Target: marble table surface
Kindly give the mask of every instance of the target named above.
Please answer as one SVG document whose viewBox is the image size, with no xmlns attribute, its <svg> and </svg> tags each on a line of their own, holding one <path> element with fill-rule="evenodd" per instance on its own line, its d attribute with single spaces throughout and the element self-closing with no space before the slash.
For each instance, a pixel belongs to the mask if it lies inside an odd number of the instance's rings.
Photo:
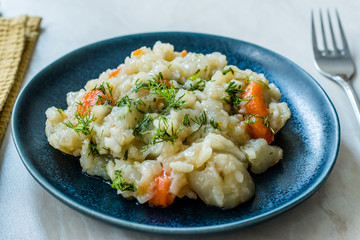
<svg viewBox="0 0 360 240">
<path fill-rule="evenodd" d="M 349 102 L 343 90 L 317 73 L 314 67 L 310 34 L 310 15 L 312 9 L 325 8 L 333 9 L 338 8 L 356 65 L 360 70 L 360 32 L 358 26 L 360 19 L 360 1 L 330 0 L 319 0 L 285 1 L 277 0 L 259 1 L 211 0 L 207 1 L 185 0 L 126 1 L 112 0 L 64 0 L 60 1 L 38 0 L 0 0 L 0 11 L 3 17 L 12 17 L 24 14 L 43 17 L 42 31 L 30 65 L 24 80 L 24 84 L 29 81 L 43 68 L 58 58 L 69 52 L 87 44 L 113 37 L 136 33 L 162 31 L 189 31 L 221 35 L 251 42 L 272 50 L 292 60 L 315 78 L 327 93 L 332 101 L 338 113 L 341 126 L 341 140 L 338 158 L 334 168 L 328 179 L 314 195 L 297 207 L 267 222 L 235 232 L 225 233 L 215 236 L 204 236 L 199 239 L 301 239 L 360 239 L 360 187 L 360 130 Z M 66 206 L 43 189 L 32 177 L 23 165 L 15 148 L 11 134 L 12 127 L 10 123 L 0 147 L 0 239 L 168 239 L 172 237 L 147 234 L 118 228 L 88 217 Z M 354 88 L 360 95 L 360 75 L 355 75 L 353 79 Z"/>
</svg>

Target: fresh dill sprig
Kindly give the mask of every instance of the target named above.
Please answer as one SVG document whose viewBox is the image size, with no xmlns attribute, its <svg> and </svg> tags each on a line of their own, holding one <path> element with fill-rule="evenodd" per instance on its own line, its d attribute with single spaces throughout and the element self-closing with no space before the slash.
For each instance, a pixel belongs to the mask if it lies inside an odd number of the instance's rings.
<svg viewBox="0 0 360 240">
<path fill-rule="evenodd" d="M 148 80 L 147 83 L 143 82 L 136 81 L 135 86 L 133 90 L 135 92 L 137 92 L 143 89 L 146 89 L 150 91 L 147 97 L 151 96 L 156 95 L 155 99 L 163 99 L 165 104 L 162 110 L 165 114 L 169 112 L 171 108 L 172 109 L 178 110 L 180 109 L 185 105 L 185 101 L 183 100 L 182 99 L 184 95 L 177 98 L 176 95 L 179 89 L 175 89 L 172 84 L 168 84 L 168 83 L 163 77 L 162 73 L 160 72 L 159 74 L 154 76 L 153 79 Z"/>
<path fill-rule="evenodd" d="M 140 106 L 145 106 L 147 105 L 143 102 L 142 98 L 138 98 L 140 99 L 137 99 L 134 101 L 135 107 L 137 111 L 143 114 L 145 114 L 145 111 L 140 108 Z"/>
<path fill-rule="evenodd" d="M 154 80 L 153 83 L 151 90 L 150 88 L 150 95 L 154 95 L 155 94 L 160 96 L 156 98 L 159 99 L 163 99 L 165 102 L 164 112 L 166 112 L 172 108 L 173 109 L 178 110 L 182 108 L 182 107 L 185 103 L 184 99 L 183 101 L 182 99 L 184 95 L 183 95 L 178 98 L 176 98 L 177 90 L 172 87 L 174 86 L 168 87 L 166 84 L 162 83 L 158 83 Z"/>
<path fill-rule="evenodd" d="M 200 74 L 200 69 L 198 69 L 193 75 L 188 78 L 188 80 L 194 81 L 194 80 L 198 79 L 198 78 Z"/>
<path fill-rule="evenodd" d="M 233 111 L 235 107 L 239 108 L 239 104 L 244 101 L 250 102 L 249 101 L 254 97 L 252 97 L 248 99 L 244 99 L 244 100 L 239 97 L 239 94 L 243 93 L 242 86 L 241 84 L 237 84 L 233 81 L 231 82 L 230 82 L 226 90 L 225 90 L 228 94 L 230 96 L 226 97 L 222 97 L 222 100 L 231 105 Z"/>
<path fill-rule="evenodd" d="M 60 115 L 63 116 L 65 114 L 63 110 L 60 108 L 57 109 L 57 110 Z"/>
<path fill-rule="evenodd" d="M 265 87 L 266 89 L 270 89 L 269 85 L 266 83 L 262 81 L 258 81 L 258 83 Z"/>
<path fill-rule="evenodd" d="M 222 71 L 222 74 L 225 75 L 230 72 L 233 74 L 236 72 L 230 67 Z"/>
<path fill-rule="evenodd" d="M 232 82 L 230 82 L 226 90 L 225 91 L 230 95 L 241 93 L 244 91 L 240 89 L 242 89 L 242 85 L 240 84 L 237 85 L 233 80 Z"/>
<path fill-rule="evenodd" d="M 139 82 L 139 79 L 137 79 L 135 83 L 135 88 L 134 86 L 133 92 L 137 93 L 138 92 L 143 89 L 149 89 L 149 84 L 144 82 Z"/>
<path fill-rule="evenodd" d="M 148 145 L 145 145 L 142 150 L 143 151 L 145 151 L 158 143 L 165 142 L 169 142 L 174 143 L 176 140 L 178 134 L 181 130 L 183 126 L 182 124 L 175 132 L 174 130 L 172 122 L 171 125 L 171 132 L 169 135 L 168 131 L 169 125 L 167 120 L 165 116 L 161 115 L 160 116 L 159 123 L 158 127 L 150 140 Z M 161 128 L 161 121 L 163 121 L 164 127 L 165 128 Z"/>
<path fill-rule="evenodd" d="M 182 124 L 183 126 L 187 126 L 190 127 L 191 125 L 190 119 L 189 118 L 189 114 L 185 114 L 183 119 Z"/>
<path fill-rule="evenodd" d="M 112 184 L 112 188 L 122 191 L 127 191 L 136 192 L 138 187 L 137 186 L 135 183 L 130 183 L 126 182 L 124 178 L 123 178 L 121 174 L 121 170 L 115 170 L 114 174 L 115 176 L 114 180 Z"/>
<path fill-rule="evenodd" d="M 195 118 L 194 119 L 190 119 L 196 124 L 199 125 L 198 129 L 196 131 L 200 130 L 202 126 L 208 124 L 208 118 L 204 109 L 203 111 L 200 116 L 200 117 L 195 116 Z M 218 122 L 217 123 L 213 117 L 209 122 L 210 125 L 216 130 L 222 130 L 221 127 L 221 123 Z M 204 130 L 205 132 L 207 128 L 205 128 Z"/>
<path fill-rule="evenodd" d="M 187 90 L 191 91 L 200 90 L 198 91 L 203 91 L 206 85 L 206 81 L 204 79 L 200 79 L 196 81 L 195 80 L 193 84 L 190 84 L 190 88 Z"/>
<path fill-rule="evenodd" d="M 99 151 L 97 147 L 96 143 L 93 143 L 95 142 L 91 139 L 89 144 L 89 148 L 90 150 L 89 154 L 92 154 L 94 156 L 99 154 Z"/>
<path fill-rule="evenodd" d="M 275 132 L 273 128 L 271 126 L 269 119 L 269 114 L 266 118 L 262 117 L 261 117 L 263 120 L 263 122 L 262 122 L 265 126 L 271 130 L 271 132 L 275 134 Z"/>
<path fill-rule="evenodd" d="M 102 147 L 102 149 L 108 152 L 110 152 L 110 148 L 106 147 Z"/>
<path fill-rule="evenodd" d="M 131 128 L 133 131 L 134 135 L 141 136 L 146 134 L 149 133 L 149 126 L 150 128 L 152 121 L 153 123 L 153 117 L 152 119 L 151 115 L 145 114 L 143 118 L 139 121 L 135 127 Z"/>
<path fill-rule="evenodd" d="M 204 72 L 207 72 L 208 68 L 208 65 L 206 65 L 204 69 Z"/>
<path fill-rule="evenodd" d="M 244 119 L 244 123 L 247 124 L 251 125 L 255 123 L 257 121 L 256 116 L 249 114 L 251 115 L 246 116 Z"/>
<path fill-rule="evenodd" d="M 106 90 L 106 88 L 110 96 L 112 96 L 112 92 L 113 88 L 108 82 L 102 82 L 102 83 L 98 88 L 97 85 L 91 90 L 99 90 L 103 92 L 103 94 L 107 94 Z"/>
<path fill-rule="evenodd" d="M 94 116 L 90 117 L 90 113 L 89 112 L 90 108 L 82 115 L 78 113 L 75 114 L 75 118 L 77 119 L 77 123 L 75 126 L 72 122 L 68 121 L 67 123 L 62 123 L 65 125 L 70 128 L 71 128 L 77 133 L 83 133 L 84 135 L 88 135 L 92 132 L 93 128 L 90 127 L 91 122 L 95 121 L 96 119 L 96 117 Z"/>
<path fill-rule="evenodd" d="M 103 105 L 109 107 L 113 106 L 111 105 L 112 101 L 109 99 L 104 98 L 102 95 L 97 95 L 97 100 L 95 104 L 96 105 Z"/>
<path fill-rule="evenodd" d="M 160 73 L 156 75 L 156 73 L 153 79 L 159 81 L 157 82 L 161 82 L 164 83 L 163 79 L 164 80 L 163 74 L 162 76 L 162 72 L 158 72 Z"/>
<path fill-rule="evenodd" d="M 123 160 L 127 160 L 128 158 L 128 152 L 130 151 L 126 150 L 124 154 Z"/>
<path fill-rule="evenodd" d="M 198 129 L 195 131 L 198 131 L 203 125 L 207 124 L 207 116 L 205 111 L 204 109 L 200 115 L 200 117 L 195 116 L 195 118 L 190 120 L 192 120 L 192 121 L 198 125 L 199 125 Z"/>
<path fill-rule="evenodd" d="M 213 119 L 210 120 L 210 123 L 212 127 L 216 130 L 221 130 L 220 123 L 215 121 L 214 117 Z"/>
<path fill-rule="evenodd" d="M 187 80 L 189 80 L 193 81 L 193 84 L 190 84 L 190 88 L 187 90 L 191 91 L 200 90 L 198 91 L 203 91 L 205 87 L 205 83 L 206 84 L 204 79 L 199 78 L 200 73 L 200 69 L 199 69 Z"/>
<path fill-rule="evenodd" d="M 185 96 L 183 95 L 177 98 L 176 95 L 178 91 L 178 90 L 174 88 L 172 84 L 167 85 L 160 71 L 159 75 L 157 75 L 151 80 L 149 80 L 149 89 L 150 91 L 149 96 L 155 95 L 159 95 L 155 98 L 159 99 L 163 99 L 165 103 L 165 105 L 162 110 L 165 113 L 169 112 L 170 109 L 179 110 L 185 105 L 185 101 L 181 99 Z"/>
<path fill-rule="evenodd" d="M 275 134 L 275 132 L 273 128 L 272 128 L 269 120 L 269 116 L 265 117 L 258 115 L 248 114 L 250 115 L 246 116 L 244 122 L 247 124 L 251 125 L 253 124 L 260 119 L 261 119 L 263 125 L 264 125 L 268 128 L 269 128 L 271 132 Z"/>
<path fill-rule="evenodd" d="M 134 100 L 128 97 L 130 96 L 126 95 L 120 99 L 116 102 L 115 106 L 120 107 L 128 107 L 129 111 L 132 112 L 131 105 L 131 104 L 133 101 Z"/>
<path fill-rule="evenodd" d="M 127 95 L 123 97 L 116 102 L 115 106 L 120 107 L 127 107 L 131 113 L 132 111 L 131 105 L 134 104 L 137 111 L 138 111 L 143 114 L 145 114 L 145 111 L 140 108 L 140 106 L 146 106 L 146 105 L 141 98 L 135 100 L 128 97 L 130 96 Z"/>
</svg>

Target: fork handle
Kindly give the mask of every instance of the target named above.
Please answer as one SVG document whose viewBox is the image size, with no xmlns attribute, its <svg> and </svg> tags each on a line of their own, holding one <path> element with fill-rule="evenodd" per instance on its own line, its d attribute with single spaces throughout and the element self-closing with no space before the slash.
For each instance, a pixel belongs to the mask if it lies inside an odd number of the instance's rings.
<svg viewBox="0 0 360 240">
<path fill-rule="evenodd" d="M 357 119 L 357 121 L 360 127 L 360 102 L 355 91 L 350 82 L 346 79 L 340 76 L 336 76 L 335 79 L 337 83 L 341 85 L 345 91 L 347 95 L 348 96 L 352 107 L 355 115 Z"/>
</svg>

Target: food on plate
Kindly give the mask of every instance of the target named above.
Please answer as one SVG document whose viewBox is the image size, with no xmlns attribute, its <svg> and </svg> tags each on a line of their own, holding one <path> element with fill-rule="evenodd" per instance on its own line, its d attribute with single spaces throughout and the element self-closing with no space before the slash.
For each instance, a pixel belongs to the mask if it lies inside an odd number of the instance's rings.
<svg viewBox="0 0 360 240">
<path fill-rule="evenodd" d="M 160 207 L 168 207 L 178 198 L 186 196 L 193 199 L 200 198 L 204 203 L 226 209 L 232 208 L 252 198 L 255 192 L 255 185 L 249 171 L 259 175 L 279 161 L 283 155 L 283 150 L 279 147 L 271 145 L 276 133 L 282 128 L 290 117 L 290 111 L 285 102 L 280 102 L 281 94 L 278 88 L 261 74 L 239 68 L 228 64 L 225 56 L 217 52 L 207 54 L 195 53 L 185 50 L 177 52 L 172 44 L 156 42 L 153 48 L 143 47 L 133 51 L 116 69 L 110 69 L 100 74 L 99 78 L 88 81 L 82 90 L 67 93 L 67 108 L 63 110 L 54 106 L 46 110 L 46 134 L 49 142 L 53 147 L 71 155 L 79 157 L 83 171 L 90 175 L 98 176 L 110 181 L 119 194 L 126 198 L 136 198 L 138 202 Z"/>
</svg>

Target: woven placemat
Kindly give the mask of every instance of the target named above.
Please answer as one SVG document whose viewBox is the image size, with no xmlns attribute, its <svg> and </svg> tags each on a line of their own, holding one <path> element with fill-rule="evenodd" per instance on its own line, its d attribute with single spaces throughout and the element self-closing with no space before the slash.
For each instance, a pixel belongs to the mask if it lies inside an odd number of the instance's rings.
<svg viewBox="0 0 360 240">
<path fill-rule="evenodd" d="M 22 16 L 8 19 L 0 18 L 0 143 L 2 139 L 11 115 L 12 109 L 20 88 L 22 80 L 26 71 L 40 31 L 41 18 L 37 17 Z"/>
</svg>

